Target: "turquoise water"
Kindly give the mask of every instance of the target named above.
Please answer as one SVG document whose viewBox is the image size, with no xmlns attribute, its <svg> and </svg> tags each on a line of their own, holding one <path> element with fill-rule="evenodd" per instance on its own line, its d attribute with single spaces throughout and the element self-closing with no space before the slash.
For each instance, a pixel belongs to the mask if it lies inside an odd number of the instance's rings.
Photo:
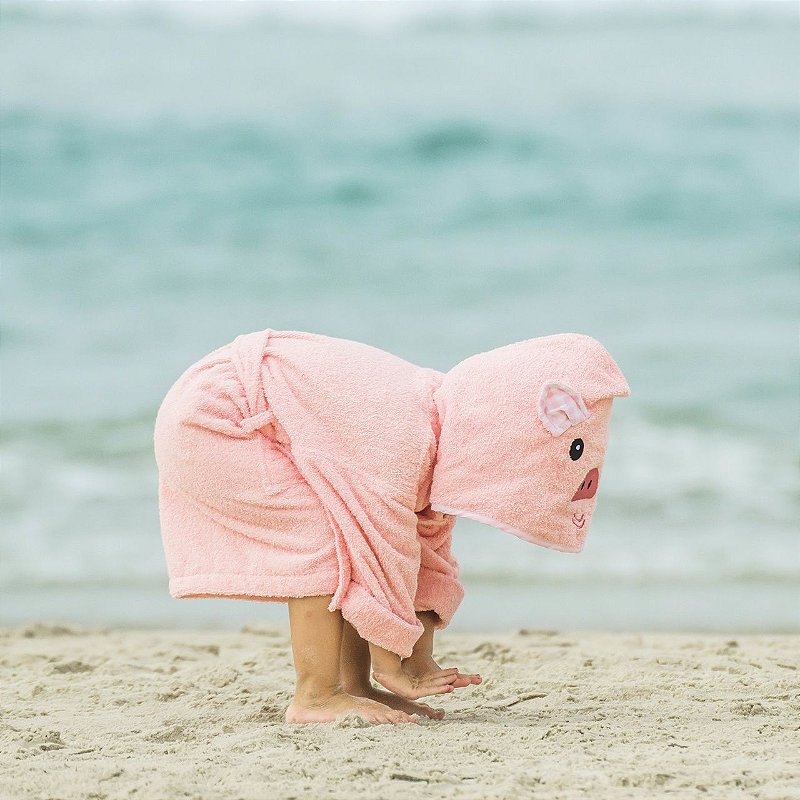
<svg viewBox="0 0 800 800">
<path fill-rule="evenodd" d="M 283 607 L 228 601 L 175 601 L 168 597 L 158 526 L 151 426 L 161 397 L 188 364 L 240 333 L 267 327 L 308 330 L 365 341 L 427 366 L 445 369 L 469 354 L 520 339 L 564 331 L 588 332 L 609 347 L 634 392 L 616 404 L 604 480 L 586 550 L 578 556 L 549 552 L 469 521 L 458 522 L 455 547 L 468 593 L 458 627 L 603 627 L 800 630 L 800 535 L 797 219 L 798 52 L 795 8 L 786 4 L 551 5 L 143 4 L 5 4 L 0 37 L 2 168 L 0 187 L 4 304 L 2 336 L 3 470 L 0 544 L 1 624 L 39 617 L 122 624 L 226 624 L 252 618 L 283 618 Z"/>
</svg>

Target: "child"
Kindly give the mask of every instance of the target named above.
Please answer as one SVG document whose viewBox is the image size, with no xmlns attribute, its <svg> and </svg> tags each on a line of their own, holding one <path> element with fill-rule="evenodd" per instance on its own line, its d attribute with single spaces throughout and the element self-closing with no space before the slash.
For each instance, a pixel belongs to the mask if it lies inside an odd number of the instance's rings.
<svg viewBox="0 0 800 800">
<path fill-rule="evenodd" d="M 288 602 L 297 684 L 285 720 L 295 723 L 332 721 L 349 712 L 375 723 L 408 722 L 414 713 L 440 719 L 443 714 L 416 700 L 480 683 L 480 675 L 439 668 L 432 656 L 434 630 L 447 626 L 464 594 L 450 547 L 456 516 L 470 517 L 539 544 L 574 553 L 582 548 L 594 507 L 613 397 L 629 395 L 629 388 L 617 365 L 598 341 L 582 334 L 563 334 L 527 340 L 468 358 L 444 375 L 364 344 L 312 333 L 266 330 L 240 336 L 191 365 L 170 389 L 157 415 L 154 443 L 158 466 L 161 528 L 173 597 L 227 597 Z M 370 685 L 370 664 L 373 677 L 387 692 Z"/>
</svg>

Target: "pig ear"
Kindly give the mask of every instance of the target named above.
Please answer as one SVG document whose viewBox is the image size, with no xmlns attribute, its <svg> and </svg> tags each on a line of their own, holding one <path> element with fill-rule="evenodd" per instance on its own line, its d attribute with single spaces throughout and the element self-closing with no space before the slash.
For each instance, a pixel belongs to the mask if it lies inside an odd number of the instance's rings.
<svg viewBox="0 0 800 800">
<path fill-rule="evenodd" d="M 554 436 L 559 436 L 573 425 L 588 419 L 589 415 L 581 395 L 567 384 L 548 380 L 543 386 L 539 397 L 538 408 L 538 415 L 545 428 Z"/>
</svg>

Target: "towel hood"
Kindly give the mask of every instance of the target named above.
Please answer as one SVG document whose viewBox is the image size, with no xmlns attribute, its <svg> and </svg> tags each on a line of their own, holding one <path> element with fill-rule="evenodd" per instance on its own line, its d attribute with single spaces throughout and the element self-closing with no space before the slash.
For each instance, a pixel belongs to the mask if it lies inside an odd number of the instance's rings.
<svg viewBox="0 0 800 800">
<path fill-rule="evenodd" d="M 562 551 L 579 552 L 583 547 L 596 503 L 598 486 L 603 466 L 613 397 L 629 396 L 630 389 L 623 374 L 606 349 L 595 339 L 585 334 L 565 333 L 525 340 L 469 357 L 455 366 L 444 377 L 434 396 L 441 428 L 430 494 L 432 510 L 477 520 L 537 544 Z"/>
</svg>

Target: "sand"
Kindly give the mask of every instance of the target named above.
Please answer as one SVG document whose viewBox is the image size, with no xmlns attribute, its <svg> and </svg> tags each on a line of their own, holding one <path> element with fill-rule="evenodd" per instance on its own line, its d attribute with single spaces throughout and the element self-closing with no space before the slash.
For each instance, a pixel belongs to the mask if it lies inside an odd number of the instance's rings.
<svg viewBox="0 0 800 800">
<path fill-rule="evenodd" d="M 279 798 L 647 798 L 666 796 L 716 798 L 800 798 L 800 636 L 651 635 L 522 631 L 506 635 L 439 634 L 438 654 L 444 664 L 482 672 L 486 682 L 434 703 L 446 709 L 446 719 L 399 726 L 365 726 L 352 719 L 325 725 L 291 726 L 282 722 L 293 678 L 287 631 L 272 627 L 246 627 L 237 632 L 94 630 L 41 624 L 0 631 L 0 797 L 17 799 L 196 798 L 225 800 Z"/>
</svg>

